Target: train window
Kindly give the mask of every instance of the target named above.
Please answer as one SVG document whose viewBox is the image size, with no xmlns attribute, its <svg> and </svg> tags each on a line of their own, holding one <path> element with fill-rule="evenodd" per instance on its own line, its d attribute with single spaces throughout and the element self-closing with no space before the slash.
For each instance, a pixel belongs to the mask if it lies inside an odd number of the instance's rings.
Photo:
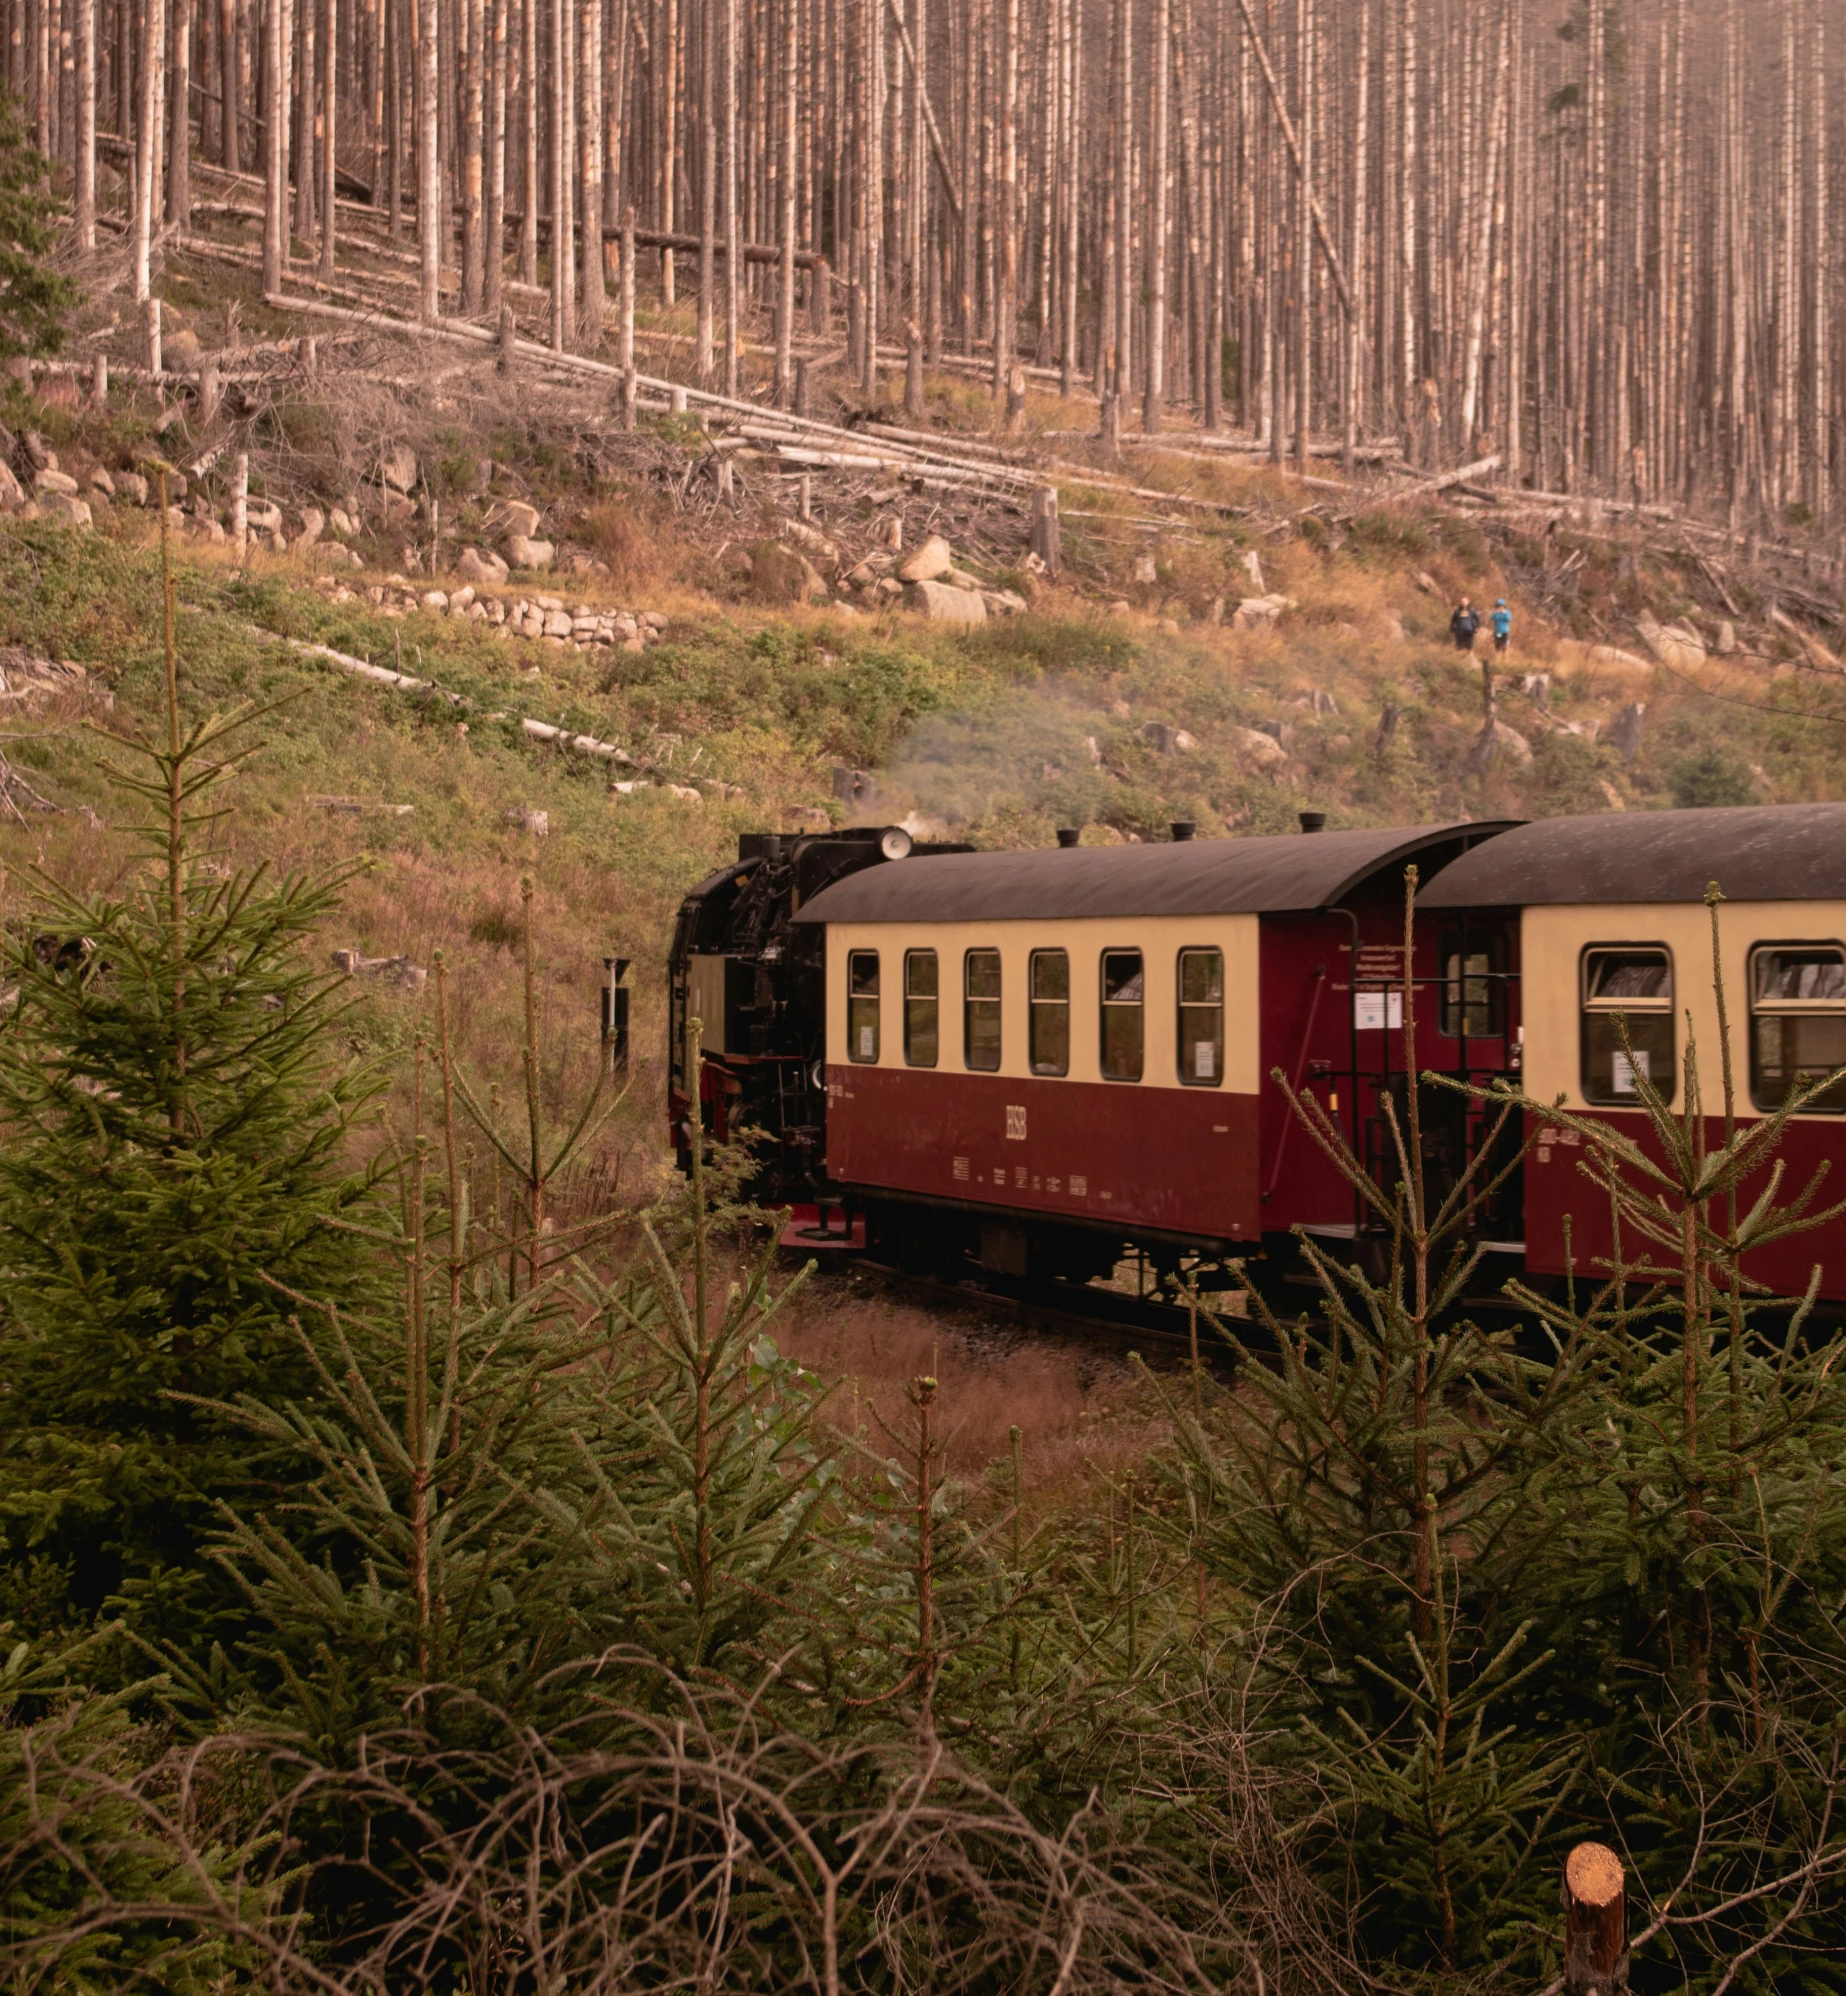
<svg viewBox="0 0 1846 1996">
<path fill-rule="evenodd" d="M 1631 1104 L 1639 1100 L 1639 1081 L 1644 1080 L 1670 1103 L 1676 1088 L 1675 1040 L 1672 959 L 1665 947 L 1594 947 L 1584 952 L 1582 972 L 1581 1065 L 1583 1093 L 1590 1103 Z"/>
<path fill-rule="evenodd" d="M 1138 1082 L 1142 1078 L 1144 1059 L 1145 976 L 1142 954 L 1139 950 L 1106 950 L 1101 959 L 1101 1065 L 1104 1078 Z"/>
<path fill-rule="evenodd" d="M 937 1066 L 939 1045 L 938 957 L 935 949 L 906 951 L 905 963 L 904 1054 L 907 1065 L 930 1068 Z"/>
<path fill-rule="evenodd" d="M 848 1057 L 855 1063 L 875 1064 L 879 1057 L 879 954 L 875 951 L 853 951 L 848 954 Z"/>
<path fill-rule="evenodd" d="M 1181 949 L 1178 964 L 1178 1077 L 1183 1085 L 1218 1086 L 1222 1081 L 1224 1040 L 1223 954 L 1216 948 Z"/>
<path fill-rule="evenodd" d="M 1442 966 L 1441 1003 L 1441 1032 L 1447 1037 L 1496 1038 L 1505 1034 L 1503 979 L 1498 974 L 1503 968 L 1497 939 L 1480 940 L 1470 936 L 1465 945 L 1460 933 L 1452 930 L 1442 937 L 1440 947 Z"/>
<path fill-rule="evenodd" d="M 1778 1109 L 1792 1094 L 1822 1081 L 1846 1065 L 1846 950 L 1835 944 L 1760 947 L 1752 954 L 1750 984 L 1752 1020 L 1752 1095 L 1759 1109 Z M 1846 1112 L 1846 1081 L 1835 1080 L 1805 1105 L 1810 1112 Z"/>
<path fill-rule="evenodd" d="M 1065 1075 L 1069 1066 L 1069 964 L 1066 950 L 1034 950 L 1029 960 L 1029 987 L 1030 1067 L 1036 1075 Z"/>
<path fill-rule="evenodd" d="M 967 1069 L 992 1073 L 1000 1068 L 1002 1052 L 1001 995 L 1001 957 L 998 949 L 969 949 L 964 958 L 964 1056 Z"/>
</svg>

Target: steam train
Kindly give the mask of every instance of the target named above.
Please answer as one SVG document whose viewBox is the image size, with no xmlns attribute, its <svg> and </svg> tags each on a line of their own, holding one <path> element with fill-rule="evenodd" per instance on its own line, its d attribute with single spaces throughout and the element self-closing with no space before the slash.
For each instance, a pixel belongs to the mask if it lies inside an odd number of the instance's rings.
<svg viewBox="0 0 1846 1996">
<path fill-rule="evenodd" d="M 1702 1052 L 1702 1105 L 1714 1142 L 1724 1133 L 1707 883 L 1723 889 L 1715 919 L 1735 1054 L 1736 1113 L 1759 1116 L 1846 1063 L 1846 804 L 1801 804 L 1336 831 L 1304 813 L 1301 834 L 1206 840 L 1175 824 L 1170 842 L 1001 852 L 915 842 L 900 828 L 741 837 L 737 861 L 698 885 L 681 904 L 670 959 L 670 1115 L 676 1148 L 752 1133 L 761 1196 L 796 1207 L 792 1244 L 865 1246 L 907 1268 L 1093 1280 L 1135 1250 L 1161 1273 L 1191 1270 L 1207 1287 L 1233 1259 L 1280 1277 L 1304 1234 L 1363 1253 L 1368 1221 L 1353 1189 L 1291 1111 L 1280 1077 L 1321 1104 L 1380 1184 L 1399 1177 L 1387 1101 L 1404 1127 L 1408 1088 L 1417 1085 L 1426 1174 L 1439 1192 L 1491 1143 L 1507 1145 L 1501 1184 L 1471 1208 L 1470 1225 L 1485 1251 L 1537 1281 L 1588 1270 L 1613 1251 L 1607 1203 L 1580 1174 L 1581 1138 L 1554 1123 L 1494 1136 L 1494 1113 L 1472 1096 L 1411 1078 L 1433 1073 L 1476 1086 L 1518 1075 L 1527 1094 L 1646 1137 L 1638 1078 L 1684 1108 L 1689 1037 Z M 1803 1289 L 1819 1260 L 1822 1297 L 1846 1301 L 1846 1224 L 1834 1223 L 1759 1253 L 1750 1273 L 1779 1289 Z M 1791 1187 L 1846 1151 L 1846 1080 L 1791 1119 L 1782 1153 Z M 1410 939 L 1415 1045 L 1405 1044 L 1405 876 L 1418 876 Z"/>
</svg>

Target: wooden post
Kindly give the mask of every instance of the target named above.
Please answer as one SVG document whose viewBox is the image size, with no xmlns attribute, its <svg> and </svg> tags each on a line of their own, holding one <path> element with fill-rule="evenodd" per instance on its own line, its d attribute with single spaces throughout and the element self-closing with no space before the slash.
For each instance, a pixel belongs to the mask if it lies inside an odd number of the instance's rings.
<svg viewBox="0 0 1846 1996">
<path fill-rule="evenodd" d="M 1573 1847 L 1566 1861 L 1562 1892 L 1565 1921 L 1565 1996 L 1619 1996 L 1627 1990 L 1629 1969 L 1624 1872 L 1616 1853 L 1598 1842 L 1584 1842 Z"/>
<path fill-rule="evenodd" d="M 100 352 L 93 356 L 91 376 L 91 402 L 93 407 L 101 409 L 107 406 L 109 381 L 107 356 Z"/>
<path fill-rule="evenodd" d="M 1048 574 L 1057 574 L 1061 568 L 1061 532 L 1059 516 L 1059 496 L 1056 487 L 1041 487 L 1034 491 L 1031 504 L 1030 531 L 1030 549 L 1042 561 Z"/>
<path fill-rule="evenodd" d="M 199 396 L 200 418 L 202 425 L 208 425 L 214 421 L 218 413 L 221 397 L 221 387 L 216 356 L 208 355 L 202 359 L 199 380 Z"/>
<path fill-rule="evenodd" d="M 248 540 L 248 490 L 249 458 L 247 452 L 240 452 L 235 455 L 231 511 L 231 539 L 240 558 L 246 553 Z"/>
<path fill-rule="evenodd" d="M 162 369 L 161 301 L 155 297 L 148 297 L 143 302 L 145 363 L 151 372 L 158 374 Z"/>
<path fill-rule="evenodd" d="M 510 303 L 502 302 L 499 315 L 498 342 L 499 353 L 498 370 L 504 376 L 509 376 L 515 371 L 516 357 L 516 325 L 514 312 Z"/>
<path fill-rule="evenodd" d="M 799 418 L 806 419 L 810 413 L 810 360 L 805 357 L 798 357 L 795 361 L 793 413 Z"/>
<path fill-rule="evenodd" d="M 904 408 L 906 417 L 914 422 L 923 420 L 927 413 L 924 392 L 924 341 L 920 325 L 913 319 L 907 324 L 906 367 Z"/>
</svg>

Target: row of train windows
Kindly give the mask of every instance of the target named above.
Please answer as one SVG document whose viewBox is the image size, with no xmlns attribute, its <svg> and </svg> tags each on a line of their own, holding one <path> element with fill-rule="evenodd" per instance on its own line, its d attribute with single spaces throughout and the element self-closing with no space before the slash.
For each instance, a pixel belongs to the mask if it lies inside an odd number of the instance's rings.
<svg viewBox="0 0 1846 1996">
<path fill-rule="evenodd" d="M 1766 945 L 1752 951 L 1748 975 L 1751 1096 L 1756 1107 L 1770 1111 L 1846 1067 L 1846 950 L 1836 943 Z M 1633 1103 L 1643 1080 L 1670 1102 L 1677 1085 L 1676 1031 L 1672 953 L 1665 946 L 1591 948 L 1584 954 L 1581 995 L 1581 1075 L 1585 1100 L 1600 1104 Z M 1811 1111 L 1846 1112 L 1846 1079 L 1832 1081 L 1805 1105 Z"/>
<path fill-rule="evenodd" d="M 1224 1041 L 1223 952 L 1217 948 L 1191 947 L 1177 952 L 1176 1075 L 1184 1085 L 1216 1087 L 1222 1082 Z M 1105 1079 L 1136 1082 L 1143 1078 L 1147 1048 L 1144 958 L 1136 948 L 1100 951 L 1096 995 L 1101 1073 Z M 1027 968 L 1028 1066 L 1036 1075 L 1061 1076 L 1069 1072 L 1073 1006 L 1070 955 L 1064 948 L 1031 951 Z M 995 948 L 965 950 L 961 965 L 962 1065 L 972 1072 L 998 1072 L 1003 1054 L 1001 953 Z M 903 954 L 902 1039 L 904 1060 L 913 1067 L 934 1068 L 941 1058 L 943 996 L 938 951 L 912 948 Z M 881 1046 L 880 952 L 861 949 L 848 954 L 848 1056 L 855 1063 L 877 1063 Z"/>
</svg>

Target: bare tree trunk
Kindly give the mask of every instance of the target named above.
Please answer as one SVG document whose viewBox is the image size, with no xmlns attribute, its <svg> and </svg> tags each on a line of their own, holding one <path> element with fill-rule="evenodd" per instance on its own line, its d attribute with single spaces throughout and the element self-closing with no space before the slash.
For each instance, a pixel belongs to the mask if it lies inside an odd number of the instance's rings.
<svg viewBox="0 0 1846 1996">
<path fill-rule="evenodd" d="M 458 11 L 462 45 L 461 297 L 460 310 L 464 317 L 477 318 L 484 310 L 485 294 L 484 264 L 486 252 L 484 204 L 485 79 L 484 74 L 486 21 L 483 0 L 462 0 Z"/>
<path fill-rule="evenodd" d="M 1143 431 L 1150 435 L 1159 434 L 1163 424 L 1168 326 L 1170 85 L 1172 58 L 1171 0 L 1154 0 L 1152 124 L 1149 175 L 1147 270 L 1147 348 L 1143 408 Z"/>
<path fill-rule="evenodd" d="M 739 394 L 741 240 L 738 209 L 739 152 L 738 43 L 738 0 L 722 0 L 724 11 L 724 138 L 723 223 L 725 238 L 724 393 L 734 398 Z"/>
<path fill-rule="evenodd" d="M 285 75 L 288 40 L 287 0 L 267 0 L 265 18 L 265 78 L 267 97 L 264 135 L 265 188 L 264 221 L 264 290 L 270 294 L 283 288 L 288 255 L 287 166 L 287 99 Z"/>
<path fill-rule="evenodd" d="M 580 334 L 586 349 L 594 350 L 602 341 L 605 298 L 602 216 L 604 171 L 602 148 L 603 125 L 601 40 L 602 0 L 581 0 L 580 54 L 581 106 L 581 303 Z"/>
<path fill-rule="evenodd" d="M 143 21 L 143 45 L 136 173 L 136 199 L 133 240 L 133 284 L 137 304 L 151 297 L 151 244 L 157 207 L 158 133 L 164 108 L 163 82 L 165 31 L 163 0 L 147 0 Z M 272 6 L 281 6 L 284 0 L 271 0 Z"/>
<path fill-rule="evenodd" d="M 574 342 L 576 330 L 574 268 L 572 68 L 570 53 L 573 43 L 571 0 L 552 0 L 551 151 L 551 345 L 555 351 L 564 351 Z"/>
<path fill-rule="evenodd" d="M 331 282 L 336 272 L 336 243 L 338 67 L 339 0 L 324 0 L 322 83 L 322 108 L 323 126 L 320 136 L 321 178 L 321 239 L 320 268 L 323 279 Z"/>
<path fill-rule="evenodd" d="M 79 248 L 92 251 L 96 246 L 96 8 L 99 0 L 76 0 L 78 81 L 74 218 Z"/>
<path fill-rule="evenodd" d="M 778 407 L 790 407 L 793 384 L 792 338 L 795 303 L 796 156 L 798 0 L 783 0 L 782 45 L 781 51 L 782 83 L 779 184 L 780 206 L 779 246 L 780 252 L 776 311 L 774 396 Z"/>
<path fill-rule="evenodd" d="M 699 121 L 700 133 L 700 189 L 698 286 L 695 341 L 695 365 L 699 384 L 709 388 L 713 378 L 714 275 L 717 202 L 718 142 L 716 111 L 717 0 L 698 0 L 700 31 Z"/>
<path fill-rule="evenodd" d="M 504 293 L 505 225 L 506 210 L 508 18 L 509 0 L 491 0 L 491 11 L 487 18 L 487 69 L 482 307 L 483 316 L 497 323 Z"/>
<path fill-rule="evenodd" d="M 438 143 L 438 93 L 440 88 L 437 11 L 439 0 L 410 0 L 415 12 L 417 57 L 416 78 L 417 210 L 419 261 L 419 316 L 425 325 L 435 325 L 440 317 L 441 253 L 446 232 Z"/>
<path fill-rule="evenodd" d="M 1018 179 L 1018 50 L 1020 23 L 1020 0 L 1001 0 L 999 12 L 1002 43 L 1000 53 L 999 205 L 993 391 L 997 398 L 1010 392 L 1017 347 L 1019 218 Z"/>
<path fill-rule="evenodd" d="M 537 11 L 542 0 L 518 0 L 521 7 L 522 206 L 519 281 L 536 288 L 538 278 L 538 230 L 540 198 L 537 63 Z"/>
<path fill-rule="evenodd" d="M 171 114 L 169 124 L 166 201 L 167 221 L 181 230 L 189 229 L 191 217 L 190 169 L 191 144 L 190 135 L 191 53 L 193 0 L 174 0 L 171 21 Z"/>
</svg>

